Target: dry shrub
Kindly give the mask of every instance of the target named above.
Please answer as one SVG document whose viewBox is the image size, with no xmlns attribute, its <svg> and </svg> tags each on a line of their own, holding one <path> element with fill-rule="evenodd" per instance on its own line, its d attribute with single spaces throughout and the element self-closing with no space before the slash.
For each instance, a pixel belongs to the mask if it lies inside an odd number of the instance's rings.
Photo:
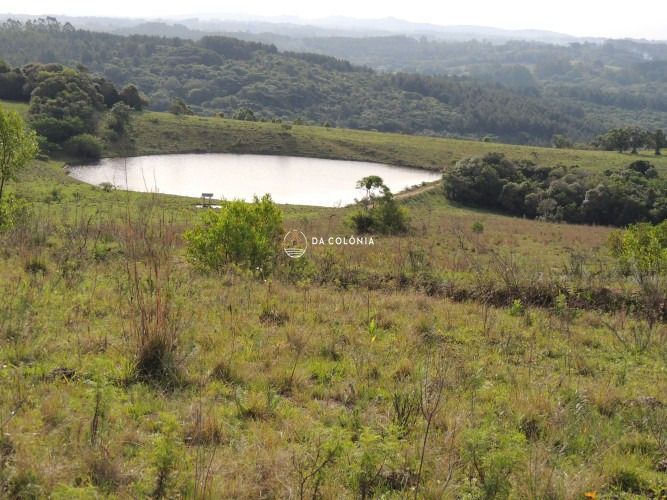
<svg viewBox="0 0 667 500">
<path fill-rule="evenodd" d="M 182 383 L 181 362 L 179 355 L 179 342 L 184 326 L 184 318 L 175 296 L 180 283 L 177 277 L 173 254 L 177 243 L 179 231 L 173 220 L 168 220 L 165 211 L 158 212 L 155 201 L 140 207 L 141 216 L 132 216 L 129 207 L 122 233 L 122 247 L 125 257 L 124 261 L 125 281 L 121 289 L 129 314 L 130 335 L 135 344 L 134 368 L 137 379 L 156 383 L 168 387 Z"/>
<path fill-rule="evenodd" d="M 88 469 L 91 483 L 96 486 L 107 492 L 112 492 L 117 490 L 123 482 L 123 477 L 121 469 L 118 463 L 115 459 L 111 458 L 109 453 L 105 448 L 101 448 L 99 451 L 91 452 L 85 459 Z"/>
<path fill-rule="evenodd" d="M 197 446 L 218 445 L 223 441 L 223 435 L 221 427 L 215 415 L 212 410 L 205 413 L 199 403 L 192 410 L 188 424 L 185 431 L 184 439 L 186 444 Z"/>
</svg>

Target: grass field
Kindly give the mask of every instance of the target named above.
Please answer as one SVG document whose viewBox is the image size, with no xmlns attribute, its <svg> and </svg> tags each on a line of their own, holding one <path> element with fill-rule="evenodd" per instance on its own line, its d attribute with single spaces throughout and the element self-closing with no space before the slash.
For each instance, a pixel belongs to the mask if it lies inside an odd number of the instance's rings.
<svg viewBox="0 0 667 500">
<path fill-rule="evenodd" d="M 559 149 L 509 145 L 476 141 L 414 136 L 331 128 L 242 121 L 217 118 L 196 117 L 146 112 L 135 117 L 134 126 L 136 144 L 132 149 L 109 147 L 107 154 L 114 156 L 126 154 L 137 155 L 184 152 L 223 152 L 288 155 L 370 161 L 431 169 L 440 169 L 465 157 L 494 152 L 505 153 L 509 158 L 529 160 L 551 166 L 559 164 L 576 165 L 593 170 L 624 167 L 639 157 L 649 159 L 661 170 L 667 170 L 667 158 L 657 157 L 650 152 L 634 155 L 592 150 Z"/>
<path fill-rule="evenodd" d="M 531 221 L 451 206 L 436 189 L 402 199 L 412 221 L 408 236 L 377 236 L 372 247 L 311 247 L 303 259 L 279 258 L 273 275 L 235 270 L 216 273 L 198 272 L 188 261 L 182 234 L 200 217 L 192 199 L 104 190 L 74 181 L 65 174 L 62 162 L 36 162 L 9 188 L 32 202 L 33 216 L 0 237 L 0 497 L 15 498 L 554 498 L 663 498 L 667 491 L 667 337 L 664 323 L 651 325 L 635 311 L 601 299 L 635 297 L 637 284 L 619 273 L 605 246 L 611 229 Z M 296 126 L 286 131 L 279 125 L 145 113 L 137 116 L 134 154 L 204 150 L 308 155 L 382 161 L 431 168 L 461 156 L 501 150 L 514 158 L 532 156 L 599 169 L 626 163 L 630 156 L 588 151 L 556 150 Z M 284 229 L 298 228 L 310 236 L 349 235 L 350 209 L 284 207 Z M 157 339 L 170 345 L 169 371 L 155 371 L 152 355 L 162 349 Z"/>
</svg>

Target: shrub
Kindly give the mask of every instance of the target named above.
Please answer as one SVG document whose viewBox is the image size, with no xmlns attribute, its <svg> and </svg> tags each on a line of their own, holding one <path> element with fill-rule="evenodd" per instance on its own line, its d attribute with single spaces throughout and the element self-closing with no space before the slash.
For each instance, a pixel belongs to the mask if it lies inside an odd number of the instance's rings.
<svg viewBox="0 0 667 500">
<path fill-rule="evenodd" d="M 257 121 L 257 119 L 254 113 L 251 109 L 247 108 L 241 108 L 235 113 L 233 117 L 235 120 L 248 121 Z"/>
<path fill-rule="evenodd" d="M 351 216 L 351 223 L 357 232 L 362 233 L 367 233 L 372 232 L 374 224 L 374 220 L 372 216 L 369 212 L 360 210 Z"/>
<path fill-rule="evenodd" d="M 463 456 L 477 476 L 484 498 L 506 497 L 511 487 L 510 476 L 521 460 L 524 454 L 525 437 L 521 433 L 514 431 L 500 430 L 493 427 L 480 426 L 465 431 L 463 435 Z"/>
<path fill-rule="evenodd" d="M 26 219 L 30 213 L 30 207 L 27 202 L 10 194 L 10 195 L 0 200 L 0 232 L 11 229 Z"/>
<path fill-rule="evenodd" d="M 171 102 L 169 108 L 169 112 L 176 115 L 192 115 L 194 114 L 191 108 L 180 98 L 176 97 Z"/>
<path fill-rule="evenodd" d="M 260 199 L 256 197 L 252 203 L 239 200 L 226 203 L 219 212 L 207 211 L 202 217 L 201 222 L 185 234 L 188 245 L 187 251 L 192 262 L 199 268 L 210 270 L 220 270 L 231 264 L 252 270 L 260 269 L 268 273 L 272 268 L 277 255 L 282 231 L 282 213 L 267 194 Z"/>
<path fill-rule="evenodd" d="M 353 228 L 359 233 L 377 232 L 387 234 L 405 233 L 408 229 L 407 211 L 397 203 L 388 187 L 383 182 L 382 178 L 374 175 L 360 179 L 357 183 L 357 188 L 365 190 L 365 195 L 360 203 L 365 207 L 352 215 L 350 221 Z"/>
<path fill-rule="evenodd" d="M 372 211 L 375 229 L 379 232 L 387 234 L 394 234 L 405 233 L 408 229 L 408 220 L 406 210 L 397 203 L 388 189 L 380 200 L 378 204 Z"/>
<path fill-rule="evenodd" d="M 76 157 L 88 160 L 97 160 L 101 157 L 102 151 L 102 145 L 98 138 L 89 134 L 79 134 L 68 139 L 65 143 L 65 151 L 69 154 Z"/>
</svg>

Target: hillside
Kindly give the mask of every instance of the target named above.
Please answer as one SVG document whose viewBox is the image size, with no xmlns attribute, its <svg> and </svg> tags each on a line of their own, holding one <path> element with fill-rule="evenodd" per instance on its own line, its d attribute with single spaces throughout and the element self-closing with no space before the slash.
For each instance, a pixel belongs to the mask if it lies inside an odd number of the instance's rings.
<svg viewBox="0 0 667 500">
<path fill-rule="evenodd" d="M 192 268 L 182 235 L 202 217 L 191 199 L 110 191 L 76 182 L 64 174 L 61 163 L 34 162 L 10 188 L 32 202 L 33 214 L 14 230 L 0 234 L 0 426 L 0 495 L 11 497 L 93 498 L 97 496 L 235 498 L 314 496 L 325 498 L 389 497 L 448 498 L 496 496 L 578 499 L 587 494 L 614 497 L 659 497 L 665 493 L 665 337 L 664 322 L 651 327 L 632 307 L 638 285 L 620 272 L 607 250 L 608 228 L 537 222 L 451 206 L 439 192 L 425 192 L 404 200 L 413 228 L 406 236 L 377 236 L 373 247 L 312 248 L 298 263 L 283 256 L 271 277 L 229 269 L 218 274 Z M 282 132 L 291 134 L 296 152 L 372 156 L 387 148 L 386 158 L 406 159 L 422 148 L 451 157 L 494 146 L 517 158 L 537 154 L 565 164 L 577 155 L 597 170 L 596 157 L 624 160 L 630 155 L 506 146 L 313 127 L 283 128 L 279 125 L 145 113 L 135 115 L 136 153 L 191 151 L 206 141 L 271 150 Z M 175 340 L 172 372 L 142 376 L 137 363 L 143 351 L 141 318 L 165 326 Z M 298 227 L 310 235 L 348 234 L 351 209 L 283 207 L 285 227 Z M 430 167 L 426 153 L 415 162 Z"/>
<path fill-rule="evenodd" d="M 481 137 L 490 135 L 507 142 L 549 144 L 555 134 L 564 134 L 574 139 L 588 139 L 622 118 L 615 114 L 600 121 L 598 115 L 562 101 L 554 101 L 463 77 L 439 77 L 401 74 L 388 75 L 322 55 L 276 51 L 275 46 L 222 37 L 205 37 L 198 41 L 144 36 L 127 37 L 76 30 L 70 25 L 63 26 L 53 21 L 22 24 L 8 21 L 0 27 L 0 56 L 13 66 L 34 62 L 55 62 L 72 65 L 82 64 L 120 86 L 133 82 L 148 96 L 155 110 L 167 110 L 173 98 L 180 97 L 197 112 L 234 114 L 245 107 L 264 119 L 290 119 L 353 128 L 425 134 Z M 645 114 L 646 118 L 639 121 L 648 127 L 660 121 L 660 117 Z"/>
<path fill-rule="evenodd" d="M 428 75 L 463 75 L 482 82 L 500 85 L 523 95 L 538 96 L 545 102 L 563 105 L 570 111 L 583 109 L 590 120 L 601 120 L 610 127 L 633 123 L 660 128 L 666 126 L 667 90 L 665 83 L 665 62 L 667 58 L 667 43 L 636 40 L 590 40 L 535 33 L 535 39 L 528 33 L 507 34 L 479 31 L 466 31 L 466 27 L 452 28 L 451 36 L 440 37 L 435 31 L 418 33 L 403 32 L 387 33 L 328 34 L 324 32 L 308 34 L 293 30 L 282 31 L 279 25 L 267 25 L 261 30 L 221 24 L 219 34 L 274 45 L 281 51 L 311 52 L 348 60 L 355 64 L 387 72 L 404 72 Z M 197 40 L 217 32 L 203 31 L 205 27 L 212 29 L 213 25 L 189 22 L 177 25 L 154 22 L 119 29 L 118 33 L 175 36 Z"/>
<path fill-rule="evenodd" d="M 439 170 L 469 156 L 483 155 L 490 152 L 499 152 L 514 160 L 528 160 L 545 165 L 576 165 L 598 172 L 611 168 L 621 168 L 638 159 L 647 159 L 662 172 L 667 172 L 667 157 L 654 155 L 648 150 L 636 155 L 584 149 L 562 149 L 451 139 L 300 125 L 292 125 L 190 116 L 177 116 L 167 113 L 146 112 L 135 115 L 133 128 L 136 140 L 133 146 L 109 144 L 106 154 L 113 156 L 189 152 L 221 152 L 275 154 L 370 161 Z"/>
</svg>

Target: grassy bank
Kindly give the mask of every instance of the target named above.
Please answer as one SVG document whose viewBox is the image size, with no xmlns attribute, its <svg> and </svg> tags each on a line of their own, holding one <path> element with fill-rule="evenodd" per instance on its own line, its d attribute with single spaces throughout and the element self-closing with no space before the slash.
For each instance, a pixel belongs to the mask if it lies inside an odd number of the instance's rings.
<svg viewBox="0 0 667 500">
<path fill-rule="evenodd" d="M 617 274 L 603 248 L 608 230 L 535 222 L 452 208 L 431 192 L 408 199 L 414 229 L 408 237 L 378 237 L 370 247 L 312 248 L 298 263 L 283 256 L 273 277 L 255 273 L 198 273 L 187 263 L 181 235 L 197 216 L 195 210 L 171 197 L 132 196 L 80 186 L 91 191 L 78 198 L 64 188 L 62 198 L 36 202 L 34 218 L 2 237 L 0 329 L 0 489 L 8 497 L 96 498 L 190 497 L 209 498 L 311 497 L 340 498 L 415 496 L 419 498 L 581 498 L 590 491 L 607 498 L 660 497 L 667 485 L 661 465 L 665 456 L 666 332 L 661 324 L 644 341 L 648 326 L 621 310 L 609 313 L 567 306 L 535 307 L 515 296 L 504 305 L 482 300 L 458 301 L 431 291 L 435 279 L 475 287 L 487 281 L 550 282 L 566 290 L 595 283 L 620 289 L 633 286 Z M 286 220 L 310 235 L 347 234 L 346 210 L 291 211 Z M 144 339 L 169 331 L 177 345 L 169 373 L 151 374 L 151 355 L 157 347 Z M 483 232 L 472 232 L 473 221 L 483 222 Z"/>
<path fill-rule="evenodd" d="M 664 323 L 650 324 L 636 311 L 621 306 L 605 308 L 593 292 L 608 291 L 608 296 L 636 297 L 637 283 L 620 273 L 606 247 L 610 229 L 533 221 L 451 206 L 438 191 L 421 191 L 401 199 L 412 221 L 409 235 L 376 237 L 373 246 L 311 246 L 303 259 L 279 258 L 272 276 L 261 270 L 200 273 L 189 263 L 182 235 L 200 216 L 191 198 L 104 190 L 77 182 L 66 175 L 61 162 L 34 162 L 9 189 L 31 200 L 34 214 L 0 239 L 0 497 L 17 498 L 551 498 L 660 498 L 667 493 L 667 332 Z M 624 164 L 630 155 L 529 148 L 359 132 L 145 113 L 135 117 L 135 154 L 214 150 L 341 157 L 436 168 L 443 159 L 504 148 L 511 155 L 583 155 L 589 168 L 605 168 L 595 155 Z M 350 210 L 285 206 L 284 225 L 312 236 L 350 235 Z M 154 368 L 167 343 L 169 371 Z M 531 289 L 547 295 L 538 306 Z"/>
<path fill-rule="evenodd" d="M 649 152 L 634 155 L 592 150 L 560 149 L 488 143 L 476 141 L 414 136 L 333 128 L 254 122 L 146 112 L 134 116 L 134 146 L 124 147 L 109 145 L 105 153 L 112 156 L 153 154 L 221 152 L 288 155 L 370 161 L 438 170 L 465 157 L 499 151 L 512 159 L 524 159 L 547 165 L 576 165 L 593 170 L 622 167 L 639 158 L 648 159 L 662 170 L 667 170 L 667 159 L 655 156 Z"/>
</svg>

